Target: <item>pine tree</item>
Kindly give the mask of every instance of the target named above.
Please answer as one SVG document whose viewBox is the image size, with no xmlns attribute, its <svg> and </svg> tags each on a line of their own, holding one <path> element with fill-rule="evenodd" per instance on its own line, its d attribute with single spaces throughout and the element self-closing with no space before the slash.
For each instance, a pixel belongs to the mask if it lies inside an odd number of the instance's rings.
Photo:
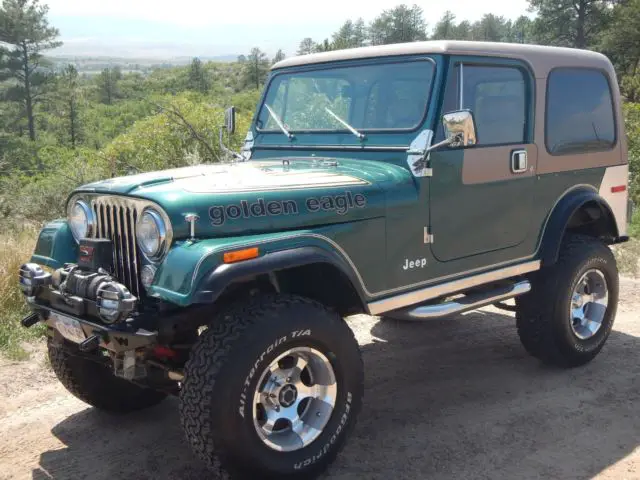
<svg viewBox="0 0 640 480">
<path fill-rule="evenodd" d="M 79 83 L 79 77 L 77 69 L 72 65 L 68 65 L 61 74 L 59 78 L 58 96 L 62 104 L 62 113 L 69 143 L 72 149 L 75 149 L 81 140 L 82 132 L 80 118 L 80 99 L 81 93 Z"/>
<path fill-rule="evenodd" d="M 202 61 L 197 57 L 192 60 L 189 71 L 188 76 L 188 87 L 190 90 L 197 91 L 201 93 L 205 94 L 209 91 L 210 87 L 210 82 L 207 76 L 207 74 L 203 67 Z"/>
<path fill-rule="evenodd" d="M 254 47 L 249 54 L 245 63 L 245 80 L 247 85 L 255 85 L 256 89 L 260 89 L 266 77 L 269 67 L 269 61 L 265 53 L 257 47 Z"/>
<path fill-rule="evenodd" d="M 297 55 L 303 55 L 312 53 L 316 50 L 317 46 L 315 42 L 311 38 L 307 37 L 302 40 L 299 45 L 298 52 L 297 50 Z"/>
<path fill-rule="evenodd" d="M 431 38 L 434 40 L 449 40 L 456 39 L 456 27 L 455 16 L 452 12 L 448 10 L 444 14 L 441 18 L 436 24 Z"/>
<path fill-rule="evenodd" d="M 285 59 L 286 56 L 282 49 L 279 49 L 276 53 L 272 61 L 272 65 L 273 64 L 277 63 Z"/>
<path fill-rule="evenodd" d="M 110 67 L 103 69 L 98 78 L 98 84 L 100 92 L 101 102 L 110 105 L 119 97 L 118 83 L 122 78 L 121 69 L 117 66 L 115 67 Z"/>
<path fill-rule="evenodd" d="M 50 26 L 47 19 L 48 7 L 40 4 L 38 0 L 4 0 L 0 12 L 0 43 L 8 44 L 9 48 L 0 46 L 0 80 L 11 80 L 17 83 L 9 88 L 6 95 L 8 100 L 19 102 L 23 107 L 28 124 L 29 138 L 34 142 L 36 138 L 35 113 L 36 105 L 46 91 L 46 86 L 52 82 L 54 77 L 46 68 L 46 63 L 41 52 L 58 47 L 63 43 L 56 40 L 59 35 L 58 30 Z"/>
<path fill-rule="evenodd" d="M 426 23 L 424 19 L 424 12 L 417 4 L 410 7 L 406 5 L 400 5 L 390 10 L 386 10 L 380 15 L 374 19 L 369 28 L 369 34 L 372 45 L 388 44 L 426 40 Z"/>
<path fill-rule="evenodd" d="M 534 26 L 534 32 L 542 43 L 580 48 L 586 48 L 595 44 L 598 40 L 598 36 L 606 26 L 610 17 L 610 4 L 619 3 L 614 0 L 529 0 L 531 10 L 537 14 Z"/>
</svg>

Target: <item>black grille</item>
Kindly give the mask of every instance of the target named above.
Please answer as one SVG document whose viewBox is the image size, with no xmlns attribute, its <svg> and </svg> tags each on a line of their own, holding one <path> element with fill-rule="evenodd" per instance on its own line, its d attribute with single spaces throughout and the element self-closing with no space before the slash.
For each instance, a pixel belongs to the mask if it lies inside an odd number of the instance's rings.
<svg viewBox="0 0 640 480">
<path fill-rule="evenodd" d="M 136 203 L 127 199 L 118 197 L 98 197 L 91 202 L 97 223 L 95 237 L 109 239 L 113 241 L 114 261 L 114 273 L 119 282 L 125 285 L 132 294 L 140 298 L 142 292 L 139 279 L 140 257 L 137 247 L 135 228 L 139 213 Z"/>
</svg>

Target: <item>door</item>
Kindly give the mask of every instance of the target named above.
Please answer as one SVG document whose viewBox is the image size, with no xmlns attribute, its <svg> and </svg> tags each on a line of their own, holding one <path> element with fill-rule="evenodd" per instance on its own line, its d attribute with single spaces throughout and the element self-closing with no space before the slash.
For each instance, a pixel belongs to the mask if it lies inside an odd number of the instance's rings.
<svg viewBox="0 0 640 480">
<path fill-rule="evenodd" d="M 505 255 L 492 254 L 491 259 L 509 260 L 516 247 L 526 238 L 530 231 L 529 216 L 533 205 L 536 176 L 537 150 L 533 140 L 533 79 L 528 69 L 516 62 L 499 59 L 455 59 L 451 60 L 441 113 L 461 109 L 471 109 L 475 118 L 477 133 L 477 145 L 455 148 L 444 147 L 431 153 L 430 161 L 433 172 L 430 192 L 431 232 L 434 236 L 432 251 L 437 260 L 444 262 L 477 255 L 481 265 L 483 253 L 503 251 Z M 438 126 L 434 143 L 444 138 L 443 128 Z"/>
</svg>

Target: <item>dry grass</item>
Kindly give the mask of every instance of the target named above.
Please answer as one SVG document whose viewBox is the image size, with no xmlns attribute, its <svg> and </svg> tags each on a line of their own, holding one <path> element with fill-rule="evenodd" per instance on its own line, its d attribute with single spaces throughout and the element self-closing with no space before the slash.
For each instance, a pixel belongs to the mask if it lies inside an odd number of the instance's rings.
<svg viewBox="0 0 640 480">
<path fill-rule="evenodd" d="M 613 249 L 616 257 L 620 273 L 627 276 L 636 277 L 640 276 L 640 240 L 637 238 L 632 238 L 626 243 L 618 245 Z"/>
<path fill-rule="evenodd" d="M 28 357 L 27 351 L 23 348 L 24 342 L 42 335 L 43 329 L 35 327 L 27 330 L 23 328 L 18 321 L 27 313 L 24 298 L 18 287 L 18 271 L 21 264 L 28 261 L 33 250 L 37 234 L 36 230 L 26 229 L 18 232 L 8 232 L 0 233 L 0 349 L 7 357 L 15 359 L 23 359 Z"/>
</svg>

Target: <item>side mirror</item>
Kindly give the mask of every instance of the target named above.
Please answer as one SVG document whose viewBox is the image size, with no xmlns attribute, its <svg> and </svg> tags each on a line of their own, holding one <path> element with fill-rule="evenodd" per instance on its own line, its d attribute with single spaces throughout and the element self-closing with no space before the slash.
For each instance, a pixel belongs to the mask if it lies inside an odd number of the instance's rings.
<svg viewBox="0 0 640 480">
<path fill-rule="evenodd" d="M 477 143 L 476 127 L 473 115 L 470 110 L 460 110 L 444 114 L 442 119 L 443 123 L 446 140 L 450 147 L 462 147 L 474 145 Z"/>
<path fill-rule="evenodd" d="M 224 128 L 226 129 L 229 134 L 234 134 L 236 125 L 235 122 L 235 107 L 231 106 L 225 110 L 224 124 Z"/>
</svg>

